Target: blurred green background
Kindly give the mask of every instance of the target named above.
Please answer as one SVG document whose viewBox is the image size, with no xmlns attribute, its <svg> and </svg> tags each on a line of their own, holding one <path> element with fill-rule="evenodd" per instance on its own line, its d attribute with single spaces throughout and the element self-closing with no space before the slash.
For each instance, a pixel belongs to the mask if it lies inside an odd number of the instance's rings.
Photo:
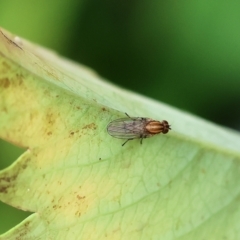
<svg viewBox="0 0 240 240">
<path fill-rule="evenodd" d="M 76 1 L 72 0 L 52 1 L 43 0 L 37 1 L 23 0 L 19 1 L 0 1 L 0 26 L 19 36 L 52 49 L 69 58 L 91 67 L 105 78 L 119 85 L 132 90 L 138 92 L 215 122 L 236 129 L 240 130 L 240 113 L 239 109 L 240 93 L 240 2 L 234 1 L 218 1 L 204 0 L 200 1 L 126 0 L 99 1 L 95 0 Z M 22 212 L 0 203 L 0 218 L 5 220 L 0 225 L 0 233 L 4 232 L 29 214 Z M 0 140 L 0 170 L 8 166 L 24 151 Z"/>
</svg>

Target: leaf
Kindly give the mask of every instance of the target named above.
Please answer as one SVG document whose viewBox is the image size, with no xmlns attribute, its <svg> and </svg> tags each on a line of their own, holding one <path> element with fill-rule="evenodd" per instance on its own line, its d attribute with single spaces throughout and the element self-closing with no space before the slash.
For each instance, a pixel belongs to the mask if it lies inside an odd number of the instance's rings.
<svg viewBox="0 0 240 240">
<path fill-rule="evenodd" d="M 240 187 L 240 134 L 218 126 L 179 110 L 112 85 L 103 80 L 92 70 L 64 59 L 49 51 L 10 34 L 2 28 L 0 35 L 0 137 L 19 146 L 26 148 L 26 152 L 13 164 L 0 172 L 0 200 L 19 209 L 32 212 L 31 216 L 11 230 L 0 236 L 0 239 L 161 239 L 240 239 L 239 223 L 240 219 L 239 197 Z M 123 140 L 114 138 L 107 134 L 106 127 L 110 121 L 124 116 L 124 112 L 135 117 L 149 117 L 160 120 L 167 119 L 172 125 L 172 131 L 166 135 L 160 135 L 143 141 L 141 146 L 138 140 L 131 141 L 122 147 Z"/>
</svg>

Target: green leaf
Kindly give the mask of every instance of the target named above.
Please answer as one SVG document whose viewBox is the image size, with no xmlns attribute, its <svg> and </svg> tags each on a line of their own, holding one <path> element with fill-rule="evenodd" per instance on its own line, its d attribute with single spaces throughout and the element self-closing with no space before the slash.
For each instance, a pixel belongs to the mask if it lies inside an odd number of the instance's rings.
<svg viewBox="0 0 240 240">
<path fill-rule="evenodd" d="M 0 239 L 164 239 L 218 239 L 240 239 L 239 223 L 240 219 L 239 195 L 240 189 L 240 134 L 218 126 L 179 110 L 112 85 L 103 80 L 92 70 L 64 59 L 49 51 L 1 30 L 0 39 L 0 137 L 19 146 L 26 148 L 26 152 L 11 166 L 0 172 L 0 200 L 19 209 L 32 212 L 31 216 L 11 230 L 0 236 Z M 131 116 L 150 117 L 154 119 L 170 121 L 173 130 L 166 135 L 160 135 L 144 140 L 141 146 L 138 140 L 130 141 L 122 148 L 123 140 L 110 137 L 105 128 L 110 121 L 124 116 L 125 111 Z"/>
</svg>

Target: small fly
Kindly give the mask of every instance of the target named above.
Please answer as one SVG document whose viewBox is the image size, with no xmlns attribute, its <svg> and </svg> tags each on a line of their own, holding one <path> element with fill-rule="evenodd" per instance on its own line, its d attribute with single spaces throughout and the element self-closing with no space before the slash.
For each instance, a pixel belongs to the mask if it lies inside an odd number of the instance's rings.
<svg viewBox="0 0 240 240">
<path fill-rule="evenodd" d="M 141 145 L 144 138 L 148 138 L 160 133 L 166 134 L 170 130 L 171 130 L 170 126 L 166 120 L 163 120 L 162 122 L 154 120 L 149 118 L 137 117 L 131 117 L 126 113 L 127 118 L 122 118 L 114 120 L 108 124 L 107 129 L 108 133 L 113 137 L 123 139 L 128 139 L 121 145 L 123 146 L 129 141 L 135 139 L 140 138 L 140 140 Z"/>
</svg>

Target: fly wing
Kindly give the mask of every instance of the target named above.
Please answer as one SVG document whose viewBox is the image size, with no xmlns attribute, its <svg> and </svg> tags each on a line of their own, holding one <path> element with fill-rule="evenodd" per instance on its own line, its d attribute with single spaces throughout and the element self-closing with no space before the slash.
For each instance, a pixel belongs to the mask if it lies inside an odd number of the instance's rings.
<svg viewBox="0 0 240 240">
<path fill-rule="evenodd" d="M 122 119 L 117 119 L 113 121 L 108 124 L 107 129 L 108 133 L 113 137 L 123 139 L 140 138 L 142 135 L 144 131 L 145 127 L 145 120 L 142 118 L 120 118 Z"/>
</svg>

